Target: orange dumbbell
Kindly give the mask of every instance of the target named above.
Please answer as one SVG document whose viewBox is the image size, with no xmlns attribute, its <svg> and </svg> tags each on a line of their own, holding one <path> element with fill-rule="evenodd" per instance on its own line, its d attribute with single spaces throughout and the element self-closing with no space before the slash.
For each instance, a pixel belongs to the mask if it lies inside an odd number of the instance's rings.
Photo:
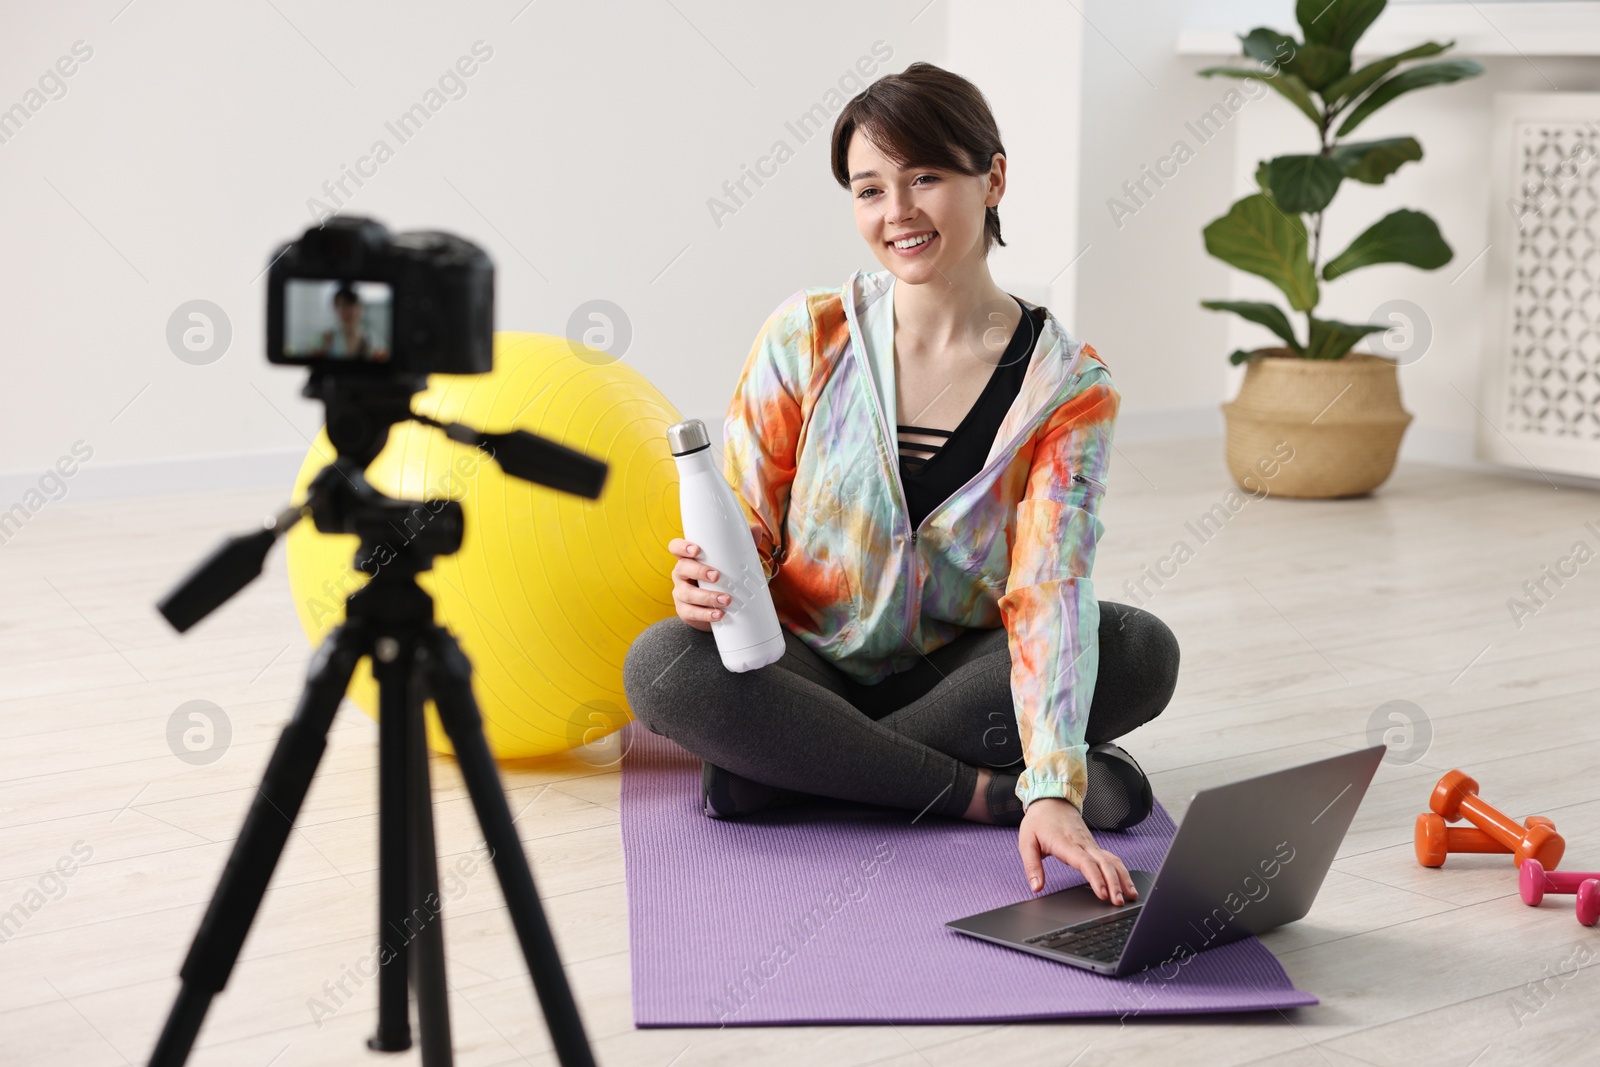
<svg viewBox="0 0 1600 1067">
<path fill-rule="evenodd" d="M 1507 854 L 1513 851 L 1493 837 L 1474 827 L 1449 827 L 1441 815 L 1429 812 L 1417 815 L 1414 836 L 1415 850 L 1419 863 L 1425 867 L 1435 868 L 1443 866 L 1449 853 L 1480 853 Z M 1556 825 L 1544 816 L 1531 816 L 1522 823 L 1527 830 L 1541 824 L 1554 831 Z"/>
<path fill-rule="evenodd" d="M 1441 778 L 1430 797 L 1430 810 L 1447 820 L 1454 821 L 1464 816 L 1479 829 L 1509 849 L 1520 867 L 1523 860 L 1531 856 L 1539 859 L 1545 870 L 1554 870 L 1564 853 L 1564 839 L 1550 826 L 1539 824 L 1527 826 L 1517 823 L 1477 795 L 1478 783 L 1460 770 L 1452 770 Z"/>
</svg>

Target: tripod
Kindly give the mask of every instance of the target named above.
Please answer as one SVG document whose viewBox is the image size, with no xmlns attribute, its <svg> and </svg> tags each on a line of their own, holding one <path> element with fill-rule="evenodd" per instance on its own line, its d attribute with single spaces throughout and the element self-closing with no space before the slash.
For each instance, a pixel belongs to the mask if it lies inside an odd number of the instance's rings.
<svg viewBox="0 0 1600 1067">
<path fill-rule="evenodd" d="M 150 1060 L 151 1067 L 177 1067 L 186 1061 L 211 1000 L 224 988 L 324 751 L 329 728 L 360 658 L 369 656 L 379 688 L 379 920 L 384 942 L 379 954 L 377 1031 L 367 1044 L 380 1052 L 410 1048 L 409 988 L 416 988 L 423 1064 L 448 1067 L 452 1053 L 423 707 L 430 696 L 453 747 L 558 1055 L 563 1067 L 593 1067 L 594 1061 L 491 756 L 471 686 L 471 664 L 451 633 L 434 622 L 434 600 L 415 580 L 435 559 L 458 550 L 463 534 L 463 509 L 456 501 L 432 501 L 438 508 L 382 496 L 367 482 L 363 472 L 399 416 L 444 428 L 455 439 L 499 443 L 507 454 L 495 458 L 521 476 L 551 458 L 568 460 L 570 484 L 598 462 L 526 434 L 481 434 L 459 425 L 447 427 L 390 405 L 377 435 L 373 420 L 357 420 L 362 439 L 356 456 L 341 455 L 312 480 L 306 505 L 281 512 L 259 533 L 230 539 L 158 606 L 175 627 L 184 631 L 256 575 L 272 542 L 309 510 L 319 529 L 360 533 L 359 569 L 378 564 L 371 580 L 347 599 L 345 621 L 332 630 L 314 656 L 294 715 L 280 736 L 215 893 L 180 972 L 183 984 Z M 412 523 L 418 531 L 397 551 L 386 540 Z M 591 477 L 583 495 L 597 496 L 600 488 Z M 330 433 L 336 424 L 330 399 Z"/>
</svg>

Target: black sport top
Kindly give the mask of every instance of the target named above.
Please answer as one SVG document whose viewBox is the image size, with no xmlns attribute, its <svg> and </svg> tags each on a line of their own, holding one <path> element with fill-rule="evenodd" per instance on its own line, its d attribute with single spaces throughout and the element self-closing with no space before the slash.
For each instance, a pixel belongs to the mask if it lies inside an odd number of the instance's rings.
<svg viewBox="0 0 1600 1067">
<path fill-rule="evenodd" d="M 982 393 L 953 432 L 901 424 L 897 432 L 945 437 L 944 443 L 936 448 L 926 443 L 900 440 L 900 470 L 913 530 L 917 528 L 926 516 L 981 471 L 1001 424 L 1020 391 L 1046 311 L 1040 307 L 1032 313 L 1018 301 L 1024 313 Z"/>
</svg>

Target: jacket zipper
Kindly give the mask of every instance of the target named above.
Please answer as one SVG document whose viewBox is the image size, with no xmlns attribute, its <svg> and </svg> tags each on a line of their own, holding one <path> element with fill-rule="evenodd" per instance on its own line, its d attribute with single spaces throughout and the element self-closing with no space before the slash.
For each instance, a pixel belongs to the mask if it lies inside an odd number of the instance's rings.
<svg viewBox="0 0 1600 1067">
<path fill-rule="evenodd" d="M 870 394 L 880 429 L 878 442 L 881 449 L 886 439 L 897 446 L 897 442 L 888 437 L 886 417 L 872 375 L 872 369 L 856 339 L 862 335 L 860 324 L 855 315 L 854 302 L 855 279 L 858 275 L 853 275 L 842 296 L 848 307 L 849 320 L 854 328 L 850 341 L 852 351 L 857 359 L 859 373 L 863 374 L 867 390 Z M 912 569 L 916 566 L 915 548 L 920 530 L 910 528 L 909 508 L 897 461 L 898 447 L 893 447 L 884 459 L 888 464 L 902 507 L 897 515 L 910 531 L 909 543 L 913 549 L 905 554 Z M 906 604 L 904 636 L 910 642 L 914 619 L 915 605 L 912 592 L 914 572 L 906 582 Z"/>
</svg>

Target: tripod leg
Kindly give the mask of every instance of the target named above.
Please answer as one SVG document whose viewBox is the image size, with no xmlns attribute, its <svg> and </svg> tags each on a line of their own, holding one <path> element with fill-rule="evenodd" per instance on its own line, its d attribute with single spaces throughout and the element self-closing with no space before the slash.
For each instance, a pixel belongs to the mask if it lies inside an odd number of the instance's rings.
<svg viewBox="0 0 1600 1067">
<path fill-rule="evenodd" d="M 426 925 L 423 915 L 412 914 L 413 838 L 410 786 L 413 770 L 411 762 L 410 693 L 414 661 L 413 648 L 388 635 L 377 637 L 373 644 L 373 666 L 379 689 L 379 930 L 381 949 L 379 958 L 377 1031 L 366 1043 L 375 1051 L 396 1052 L 411 1047 L 408 980 L 409 942 L 416 932 L 410 924 Z"/>
<path fill-rule="evenodd" d="M 471 687 L 471 664 L 449 632 L 436 627 L 426 645 L 433 652 L 429 658 L 429 687 L 454 750 L 493 859 L 498 878 L 558 1056 L 563 1067 L 594 1067 L 594 1059 L 506 802 L 497 769 L 483 735 L 481 719 Z"/>
<path fill-rule="evenodd" d="M 326 746 L 326 734 L 364 649 L 365 631 L 340 625 L 328 635 L 312 660 L 306 685 L 292 719 L 282 733 L 181 971 L 182 987 L 150 1059 L 151 1067 L 177 1067 L 186 1061 L 212 998 L 224 988 Z"/>
<path fill-rule="evenodd" d="M 407 721 L 411 732 L 411 784 L 413 839 L 413 897 L 425 917 L 413 957 L 412 980 L 417 998 L 423 1067 L 450 1067 L 453 1063 L 444 954 L 442 903 L 439 893 L 429 770 L 421 684 L 414 684 L 411 693 L 411 710 Z M 416 653 L 420 660 L 427 655 L 427 649 L 419 646 Z"/>
</svg>

